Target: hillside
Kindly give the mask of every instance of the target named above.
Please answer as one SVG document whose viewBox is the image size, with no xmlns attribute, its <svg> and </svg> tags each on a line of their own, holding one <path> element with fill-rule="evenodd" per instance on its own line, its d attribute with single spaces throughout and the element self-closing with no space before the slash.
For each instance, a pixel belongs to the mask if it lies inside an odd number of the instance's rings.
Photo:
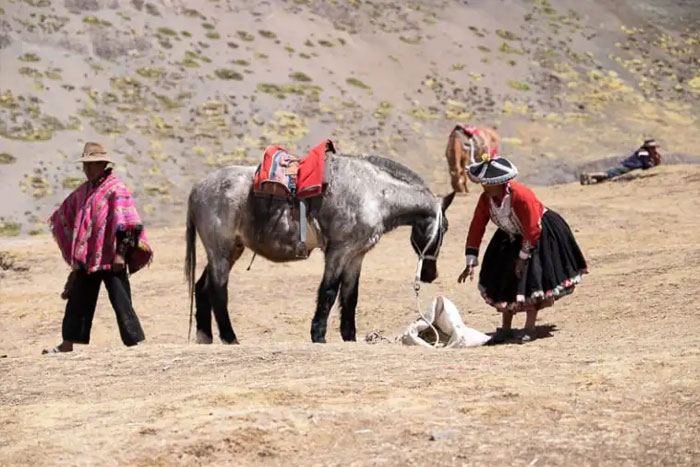
<svg viewBox="0 0 700 467">
<path fill-rule="evenodd" d="M 667 154 L 696 155 L 700 137 L 697 118 L 700 87 L 700 12 L 694 0 L 654 1 L 492 0 L 399 2 L 351 0 L 200 1 L 166 0 L 2 0 L 0 10 L 0 198 L 0 231 L 1 237 L 45 232 L 44 218 L 83 176 L 74 161 L 86 140 L 104 140 L 118 159 L 117 170 L 132 186 L 150 225 L 166 225 L 182 218 L 183 202 L 192 181 L 218 166 L 234 163 L 256 164 L 265 145 L 279 143 L 301 153 L 323 138 L 332 137 L 343 151 L 376 153 L 403 161 L 424 175 L 439 192 L 449 189 L 443 153 L 447 134 L 457 121 L 497 126 L 504 139 L 504 152 L 516 161 L 526 181 L 542 184 L 572 181 L 580 164 L 602 158 L 623 156 L 646 136 L 655 136 Z"/>
</svg>

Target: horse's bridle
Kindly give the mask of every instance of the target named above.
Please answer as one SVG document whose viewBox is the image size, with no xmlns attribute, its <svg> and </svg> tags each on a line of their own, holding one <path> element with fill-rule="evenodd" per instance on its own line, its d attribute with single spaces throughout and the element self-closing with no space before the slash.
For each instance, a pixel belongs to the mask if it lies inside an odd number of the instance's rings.
<svg viewBox="0 0 700 467">
<path fill-rule="evenodd" d="M 438 206 L 435 223 L 434 223 L 433 228 L 428 240 L 422 250 L 418 248 L 418 247 L 413 239 L 411 239 L 412 244 L 418 252 L 419 257 L 417 265 L 416 276 L 416 284 L 420 279 L 420 275 L 424 259 L 437 261 L 442 242 L 438 243 L 436 251 L 432 254 L 428 255 L 426 253 L 431 245 L 437 240 L 441 240 L 443 234 L 442 229 L 442 223 L 443 215 L 441 207 Z"/>
</svg>

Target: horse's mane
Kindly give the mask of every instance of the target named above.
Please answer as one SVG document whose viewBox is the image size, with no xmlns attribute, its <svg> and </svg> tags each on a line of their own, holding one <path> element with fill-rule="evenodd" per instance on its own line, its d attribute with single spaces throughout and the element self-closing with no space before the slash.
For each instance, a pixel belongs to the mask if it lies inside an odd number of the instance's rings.
<svg viewBox="0 0 700 467">
<path fill-rule="evenodd" d="M 368 162 L 394 178 L 400 181 L 408 184 L 425 186 L 426 184 L 424 179 L 412 170 L 399 162 L 383 157 L 372 155 L 364 155 L 355 158 Z M 354 157 L 347 154 L 340 154 L 345 156 Z"/>
</svg>

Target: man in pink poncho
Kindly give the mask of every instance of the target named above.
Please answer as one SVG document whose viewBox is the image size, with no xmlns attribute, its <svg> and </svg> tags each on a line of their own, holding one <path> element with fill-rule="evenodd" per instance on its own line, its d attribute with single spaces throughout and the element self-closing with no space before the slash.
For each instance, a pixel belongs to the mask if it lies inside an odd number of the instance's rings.
<svg viewBox="0 0 700 467">
<path fill-rule="evenodd" d="M 131 275 L 150 263 L 152 251 L 146 240 L 145 232 L 129 189 L 113 174 L 108 164 L 112 162 L 107 153 L 99 143 L 87 142 L 80 159 L 87 181 L 70 194 L 49 219 L 49 225 L 65 260 L 72 269 L 62 296 L 67 302 L 62 327 L 63 342 L 56 347 L 42 351 L 46 353 L 71 352 L 74 343 L 88 344 L 100 286 L 104 282 L 111 303 L 115 311 L 122 341 L 127 346 L 133 346 L 145 339 L 143 330 L 132 306 L 131 293 L 127 272 Z"/>
</svg>

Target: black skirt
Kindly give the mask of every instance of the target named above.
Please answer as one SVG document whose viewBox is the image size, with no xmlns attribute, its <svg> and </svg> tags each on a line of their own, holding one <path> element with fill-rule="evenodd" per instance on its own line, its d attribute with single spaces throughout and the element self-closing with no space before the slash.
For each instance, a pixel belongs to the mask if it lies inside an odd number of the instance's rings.
<svg viewBox="0 0 700 467">
<path fill-rule="evenodd" d="M 522 240 L 521 236 L 510 237 L 504 230 L 498 229 L 489 244 L 484 256 L 479 278 L 479 288 L 486 303 L 495 307 L 500 311 L 521 311 L 538 310 L 552 305 L 556 300 L 573 292 L 576 285 L 580 282 L 582 274 L 587 273 L 587 264 L 570 228 L 564 219 L 554 211 L 547 210 L 542 218 L 541 234 L 538 244 L 532 251 L 524 274 L 518 279 L 515 274 L 515 263 L 520 251 Z"/>
</svg>

